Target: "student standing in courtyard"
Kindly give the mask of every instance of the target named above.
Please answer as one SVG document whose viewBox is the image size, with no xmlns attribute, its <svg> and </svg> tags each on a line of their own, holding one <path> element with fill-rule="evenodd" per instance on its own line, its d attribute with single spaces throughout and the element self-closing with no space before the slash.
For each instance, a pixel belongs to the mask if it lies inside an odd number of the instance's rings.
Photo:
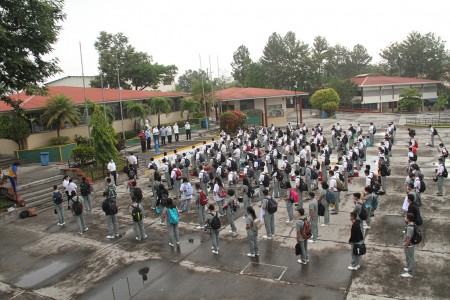
<svg viewBox="0 0 450 300">
<path fill-rule="evenodd" d="M 247 237 L 249 241 L 250 251 L 247 255 L 247 256 L 252 257 L 259 256 L 258 237 L 258 227 L 256 223 L 254 222 L 258 222 L 257 219 L 256 214 L 254 210 L 251 206 L 248 206 L 246 212 L 247 216 L 245 220 L 246 226 Z"/>
<path fill-rule="evenodd" d="M 357 213 L 355 212 L 351 212 L 350 215 L 350 220 L 352 223 L 351 231 L 351 235 L 349 241 L 350 246 L 351 244 L 351 263 L 348 267 L 349 270 L 357 270 L 361 267 L 360 266 L 359 256 L 354 254 L 353 247 L 354 249 L 355 245 L 359 245 L 363 243 L 364 241 L 363 235 L 361 229 L 360 221 L 357 218 Z"/>
<path fill-rule="evenodd" d="M 58 221 L 57 225 L 60 226 L 65 225 L 64 213 L 63 202 L 63 195 L 61 191 L 59 191 L 57 185 L 54 185 L 53 187 L 52 198 L 54 204 L 54 208 L 56 212 L 58 217 Z"/>
</svg>

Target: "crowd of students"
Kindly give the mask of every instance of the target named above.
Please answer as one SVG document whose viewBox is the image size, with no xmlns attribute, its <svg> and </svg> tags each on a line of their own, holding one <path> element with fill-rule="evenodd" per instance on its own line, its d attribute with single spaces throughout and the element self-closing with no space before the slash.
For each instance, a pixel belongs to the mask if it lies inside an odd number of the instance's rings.
<svg viewBox="0 0 450 300">
<path fill-rule="evenodd" d="M 362 193 L 353 193 L 355 207 L 350 216 L 352 224 L 350 239 L 352 258 L 348 270 L 358 270 L 360 266 L 360 256 L 365 253 L 364 237 L 378 204 L 378 197 L 387 194 L 387 177 L 391 176 L 390 161 L 397 131 L 394 123 L 389 123 L 385 133 L 378 145 L 377 170 L 372 169 L 366 162 L 366 148 L 375 146 L 376 128 L 372 122 L 364 132 L 362 125 L 351 126 L 344 131 L 338 123 L 331 128 L 329 143 L 320 124 L 309 129 L 304 125 L 295 129 L 290 124 L 285 128 L 265 127 L 240 129 L 234 138 L 222 131 L 219 139 L 199 147 L 193 146 L 191 152 L 180 154 L 175 149 L 173 154 L 164 153 L 160 169 L 152 157 L 147 171 L 152 192 L 150 199 L 150 209 L 159 215 L 161 225 L 166 225 L 171 248 L 179 245 L 179 216 L 194 210 L 198 217 L 197 229 L 209 231 L 212 244 L 212 254 L 219 254 L 219 237 L 222 227 L 221 217 L 226 216 L 229 226 L 229 233 L 234 236 L 238 234 L 235 222 L 237 212 L 241 206 L 244 211 L 245 226 L 250 248 L 249 257 L 259 256 L 258 238 L 260 229 L 264 223 L 265 233 L 262 238 L 271 240 L 276 234 L 275 218 L 279 201 L 285 201 L 287 213 L 286 223 L 296 222 L 298 263 L 305 264 L 309 263 L 308 244 L 317 242 L 319 234 L 319 216 L 323 216 L 323 227 L 329 226 L 330 214 L 338 214 L 341 194 L 348 191 L 349 178 L 359 175 L 359 171 L 364 167 L 365 183 Z M 414 130 L 409 130 L 408 163 L 406 183 L 407 193 L 403 207 L 408 225 L 404 232 L 404 241 L 407 264 L 403 277 L 412 277 L 414 273 L 414 246 L 417 241 L 422 221 L 419 208 L 422 204 L 421 195 L 426 189 L 417 161 L 418 142 Z M 127 189 L 132 201 L 128 211 L 132 218 L 137 241 L 147 238 L 143 224 L 144 214 L 144 192 L 137 185 L 137 163 L 132 153 L 128 159 L 127 176 Z M 108 238 L 112 239 L 118 236 L 116 189 L 117 182 L 115 166 L 112 160 L 109 167 L 112 176 L 107 179 L 102 208 L 105 213 L 108 229 Z M 77 186 L 70 179 L 65 178 L 63 185 L 72 212 L 77 220 L 82 235 L 87 229 L 83 216 L 84 212 L 75 211 L 76 202 L 87 203 L 85 211 L 91 212 L 90 189 L 83 178 L 80 200 L 76 193 Z M 444 164 L 448 152 L 442 143 L 439 148 L 441 155 L 435 178 L 438 183 L 438 196 L 443 195 L 442 183 L 447 173 Z M 61 194 L 55 185 L 53 198 L 60 225 L 64 224 Z M 254 198 L 258 199 L 259 217 L 250 202 Z M 331 168 L 331 155 L 335 150 L 338 162 Z M 294 207 L 298 215 L 294 216 Z"/>
</svg>

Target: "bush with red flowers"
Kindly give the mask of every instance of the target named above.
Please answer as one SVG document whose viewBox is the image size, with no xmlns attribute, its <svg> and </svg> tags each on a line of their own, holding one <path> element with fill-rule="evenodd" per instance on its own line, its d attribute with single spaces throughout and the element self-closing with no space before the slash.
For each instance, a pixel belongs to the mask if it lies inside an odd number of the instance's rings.
<svg viewBox="0 0 450 300">
<path fill-rule="evenodd" d="M 232 111 L 227 111 L 221 114 L 220 119 L 220 129 L 231 135 L 235 134 L 241 126 L 245 123 L 247 119 L 247 115 L 242 112 L 238 110 L 234 110 Z"/>
</svg>

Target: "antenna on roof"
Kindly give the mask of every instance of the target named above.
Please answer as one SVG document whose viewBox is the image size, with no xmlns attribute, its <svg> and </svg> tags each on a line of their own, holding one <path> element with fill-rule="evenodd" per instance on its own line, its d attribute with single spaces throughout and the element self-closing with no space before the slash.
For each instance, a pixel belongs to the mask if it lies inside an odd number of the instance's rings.
<svg viewBox="0 0 450 300">
<path fill-rule="evenodd" d="M 87 99 L 86 94 L 86 88 L 85 83 L 84 70 L 82 53 L 81 42 L 79 42 L 80 56 L 82 73 L 83 89 L 84 93 L 85 111 L 85 118 L 88 131 L 89 143 L 90 146 L 92 146 L 91 136 L 90 132 L 89 123 L 89 115 Z"/>
</svg>

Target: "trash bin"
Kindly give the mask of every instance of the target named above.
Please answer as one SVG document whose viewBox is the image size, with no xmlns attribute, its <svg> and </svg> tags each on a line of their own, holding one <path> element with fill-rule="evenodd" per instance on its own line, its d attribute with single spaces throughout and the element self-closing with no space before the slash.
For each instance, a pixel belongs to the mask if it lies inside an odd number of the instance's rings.
<svg viewBox="0 0 450 300">
<path fill-rule="evenodd" d="M 41 166 L 47 166 L 49 162 L 49 152 L 41 152 L 40 155 Z"/>
<path fill-rule="evenodd" d="M 326 112 L 322 111 L 322 119 L 326 119 L 327 115 Z"/>
<path fill-rule="evenodd" d="M 205 119 L 201 121 L 201 127 L 203 128 L 207 128 L 208 126 L 208 121 L 209 120 Z"/>
</svg>

